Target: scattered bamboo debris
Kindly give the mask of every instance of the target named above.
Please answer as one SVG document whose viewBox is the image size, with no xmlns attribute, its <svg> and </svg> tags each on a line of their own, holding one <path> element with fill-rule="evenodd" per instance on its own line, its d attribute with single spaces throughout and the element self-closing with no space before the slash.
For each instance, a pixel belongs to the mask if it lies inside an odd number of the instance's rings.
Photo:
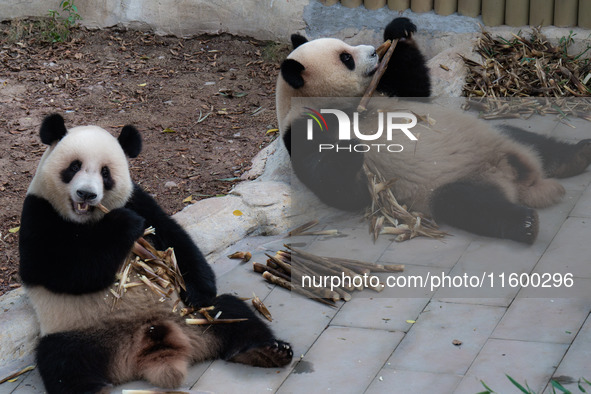
<svg viewBox="0 0 591 394">
<path fill-rule="evenodd" d="M 563 97 L 567 96 L 586 97 L 591 96 L 591 90 L 588 84 L 591 77 L 591 63 L 582 57 L 589 48 L 585 51 L 576 55 L 568 55 L 567 48 L 573 42 L 572 35 L 561 39 L 558 46 L 553 46 L 542 34 L 539 28 L 532 29 L 530 40 L 514 33 L 512 39 L 494 38 L 487 32 L 483 31 L 476 48 L 476 52 L 482 56 L 483 62 L 481 63 L 462 57 L 469 71 L 463 94 L 468 97 L 488 97 L 492 98 L 538 96 L 545 97 Z"/>
<path fill-rule="evenodd" d="M 467 103 L 465 109 L 473 109 L 480 112 L 480 117 L 484 119 L 499 119 L 518 118 L 527 119 L 535 114 L 544 115 L 554 115 L 558 117 L 562 123 L 569 125 L 568 121 L 568 116 L 577 117 L 591 122 L 591 98 L 580 98 L 574 99 L 571 97 L 555 98 L 541 97 L 519 98 L 494 98 L 490 97 L 477 99 L 473 98 L 469 98 Z"/>
<path fill-rule="evenodd" d="M 247 262 L 252 258 L 252 254 L 249 252 L 242 252 L 238 251 L 240 252 L 235 252 L 227 256 L 228 258 L 233 259 L 241 259 L 244 261 L 242 262 Z"/>
<path fill-rule="evenodd" d="M 341 234 L 337 229 L 333 229 L 313 231 L 306 231 L 317 225 L 319 222 L 318 220 L 314 220 L 306 223 L 300 226 L 289 232 L 286 237 L 301 236 L 311 236 L 315 235 L 332 236 L 337 236 Z"/>
<path fill-rule="evenodd" d="M 318 220 L 315 220 L 308 222 L 292 230 L 288 233 L 288 237 L 296 236 L 310 229 L 318 224 L 319 222 Z"/>
<path fill-rule="evenodd" d="M 366 287 L 377 292 L 383 291 L 384 286 L 373 273 L 382 272 L 401 272 L 405 269 L 403 265 L 384 265 L 349 259 L 318 256 L 284 244 L 287 249 L 278 251 L 275 255 L 267 255 L 268 259 L 265 265 L 253 261 L 253 270 L 258 273 L 262 273 L 264 279 L 285 289 L 299 293 L 307 297 L 329 306 L 336 307 L 336 302 L 340 300 L 347 301 L 352 300 L 351 291 L 362 291 Z M 332 277 L 343 278 L 350 278 L 350 280 L 342 280 L 337 287 L 329 280 L 325 280 Z M 311 286 L 304 286 L 305 278 L 316 278 Z"/>
<path fill-rule="evenodd" d="M 336 229 L 329 229 L 327 230 L 323 230 L 315 231 L 303 232 L 299 234 L 302 236 L 311 236 L 315 235 L 328 236 L 336 236 L 340 235 L 340 232 Z"/>
<path fill-rule="evenodd" d="M 5 383 L 3 382 L 11 381 L 16 378 L 23 374 L 35 369 L 36 365 L 30 365 L 18 371 L 12 373 L 5 377 L 0 379 L 0 384 Z"/>
<path fill-rule="evenodd" d="M 441 238 L 448 234 L 439 230 L 437 224 L 422 213 L 413 211 L 409 212 L 405 205 L 400 205 L 396 199 L 390 187 L 395 180 L 385 180 L 377 168 L 371 167 L 366 163 L 364 169 L 369 181 L 370 193 L 372 197 L 372 203 L 366 214 L 366 218 L 370 221 L 370 231 L 373 235 L 374 241 L 382 234 L 387 234 L 396 235 L 395 240 L 399 242 L 407 240 L 419 236 L 424 236 L 432 238 Z"/>
<path fill-rule="evenodd" d="M 260 298 L 253 293 L 253 296 L 252 303 L 256 310 L 260 312 L 265 318 L 271 322 L 273 321 L 271 313 L 269 311 Z"/>
</svg>

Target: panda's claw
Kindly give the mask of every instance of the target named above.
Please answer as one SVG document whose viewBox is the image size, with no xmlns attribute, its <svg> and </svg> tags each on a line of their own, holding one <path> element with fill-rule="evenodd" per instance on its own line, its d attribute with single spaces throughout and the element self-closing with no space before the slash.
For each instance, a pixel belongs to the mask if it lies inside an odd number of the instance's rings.
<svg viewBox="0 0 591 394">
<path fill-rule="evenodd" d="M 281 367 L 290 363 L 293 357 L 293 351 L 291 345 L 285 342 L 279 340 L 275 340 L 270 344 L 250 348 L 233 356 L 229 361 L 241 363 L 254 366 L 271 368 L 272 367 Z"/>
</svg>

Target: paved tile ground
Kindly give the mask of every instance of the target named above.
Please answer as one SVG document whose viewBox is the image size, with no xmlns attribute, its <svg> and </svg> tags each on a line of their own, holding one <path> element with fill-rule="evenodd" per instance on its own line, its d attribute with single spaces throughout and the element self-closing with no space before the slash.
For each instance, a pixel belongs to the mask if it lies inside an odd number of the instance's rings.
<svg viewBox="0 0 591 394">
<path fill-rule="evenodd" d="M 300 237 L 296 240 L 318 254 L 335 255 L 384 263 L 407 264 L 402 276 L 436 274 L 481 276 L 482 272 L 507 275 L 512 272 L 519 274 L 570 273 L 574 275 L 575 291 L 556 290 L 541 292 L 531 288 L 500 288 L 500 284 L 463 292 L 435 289 L 402 290 L 389 287 L 379 294 L 368 290 L 355 293 L 353 300 L 334 309 L 267 284 L 247 265 L 221 258 L 214 264 L 221 291 L 248 297 L 254 292 L 262 298 L 274 317 L 271 325 L 280 337 L 291 342 L 295 351 L 294 363 L 283 369 L 259 369 L 217 361 L 199 364 L 192 368 L 182 390 L 194 392 L 238 393 L 306 393 L 327 392 L 350 393 L 476 393 L 484 390 L 481 380 L 498 393 L 518 393 L 505 375 L 509 375 L 538 393 L 551 393 L 550 379 L 555 378 L 573 392 L 578 392 L 577 381 L 582 377 L 591 379 L 591 178 L 590 169 L 585 174 L 563 181 L 568 193 L 559 205 L 540 211 L 542 229 L 538 241 L 532 246 L 479 237 L 450 228 L 445 229 L 454 235 L 443 240 L 418 239 L 400 244 L 384 236 L 374 244 L 370 240 L 365 223 L 355 218 L 333 218 L 326 228 L 339 228 L 343 234 L 341 238 L 321 237 Z M 280 237 L 257 237 L 244 240 L 228 251 L 251 250 L 254 261 L 265 262 L 264 251 L 277 251 L 286 240 Z M 0 385 L 0 393 L 39 393 L 44 391 L 38 374 L 35 370 L 13 382 Z M 591 136 L 587 129 L 557 126 L 551 135 L 578 139 Z M 114 394 L 126 389 L 147 389 L 149 384 L 134 382 L 115 389 Z M 22 366 L 32 360 L 20 360 Z"/>
</svg>

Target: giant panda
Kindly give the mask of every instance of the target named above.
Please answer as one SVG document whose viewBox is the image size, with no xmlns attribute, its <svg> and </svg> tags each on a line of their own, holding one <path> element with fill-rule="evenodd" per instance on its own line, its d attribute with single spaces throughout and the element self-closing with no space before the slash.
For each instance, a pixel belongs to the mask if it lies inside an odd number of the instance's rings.
<svg viewBox="0 0 591 394">
<path fill-rule="evenodd" d="M 271 331 L 242 300 L 230 295 L 216 296 L 216 285 L 213 271 L 187 233 L 159 207 L 156 201 L 131 180 L 126 156 L 132 158 L 141 152 L 141 136 L 133 126 L 124 126 L 117 138 L 98 126 L 83 126 L 67 129 L 62 116 L 55 114 L 45 118 L 40 129 L 41 141 L 47 146 L 26 195 L 22 212 L 20 236 L 20 275 L 40 323 L 41 335 L 36 351 L 37 365 L 48 393 L 108 393 L 111 386 L 138 379 L 144 379 L 158 387 L 176 388 L 183 382 L 189 365 L 207 359 L 219 359 L 263 367 L 279 367 L 288 364 L 293 357 L 290 344 L 276 339 Z M 221 310 L 223 318 L 247 318 L 243 322 L 203 326 L 189 326 L 172 308 L 171 302 L 162 302 L 157 295 L 143 287 L 131 287 L 115 305 L 108 289 L 116 282 L 116 273 L 147 226 L 154 226 L 156 233 L 146 238 L 159 251 L 173 246 L 186 286 L 180 295 L 185 305 L 196 307 L 213 306 L 212 317 Z M 111 211 L 106 214 L 96 208 L 99 202 Z"/>
<path fill-rule="evenodd" d="M 566 191 L 556 179 L 582 173 L 591 161 L 591 139 L 571 144 L 512 127 L 499 132 L 472 115 L 423 102 L 418 98 L 430 96 L 430 78 L 423 56 L 411 36 L 417 27 L 407 18 L 396 18 L 385 28 L 384 39 L 400 39 L 378 88 L 382 96 L 412 97 L 409 99 L 388 99 L 394 110 L 404 109 L 413 113 L 427 115 L 436 121 L 435 127 L 429 122 L 420 122 L 411 130 L 417 141 L 411 141 L 402 133 L 393 134 L 393 140 L 384 141 L 386 132 L 377 142 L 406 144 L 405 149 L 397 153 L 358 152 L 345 150 L 320 152 L 319 145 L 339 143 L 335 130 L 339 129 L 332 115 L 323 116 L 327 127 L 313 134 L 314 138 L 311 142 L 306 131 L 314 123 L 309 119 L 313 109 L 302 98 L 328 97 L 337 98 L 361 96 L 367 88 L 379 62 L 375 48 L 367 45 L 351 46 L 338 39 L 324 38 L 309 41 L 301 35 L 292 35 L 293 50 L 282 63 L 276 87 L 276 107 L 280 134 L 290 155 L 293 169 L 297 177 L 324 202 L 341 209 L 353 211 L 367 207 L 371 201 L 366 173 L 362 170 L 364 162 L 379 168 L 386 179 L 394 179 L 391 188 L 398 201 L 443 223 L 481 235 L 508 239 L 531 244 L 539 232 L 539 219 L 535 209 L 546 207 L 559 201 Z M 359 129 L 377 130 L 362 113 Z M 342 109 L 352 120 L 354 108 Z M 360 141 L 353 138 L 350 145 Z"/>
</svg>

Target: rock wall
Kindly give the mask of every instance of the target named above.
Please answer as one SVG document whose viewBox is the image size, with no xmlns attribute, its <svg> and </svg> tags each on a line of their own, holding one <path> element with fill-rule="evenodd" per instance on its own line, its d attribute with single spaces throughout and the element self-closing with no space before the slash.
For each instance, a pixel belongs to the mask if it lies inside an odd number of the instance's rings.
<svg viewBox="0 0 591 394">
<path fill-rule="evenodd" d="M 205 33 L 215 34 L 224 32 L 253 37 L 258 39 L 287 41 L 291 33 L 304 29 L 303 9 L 311 0 L 159 0 L 152 1 L 133 0 L 76 0 L 75 2 L 83 19 L 81 24 L 90 28 L 101 28 L 115 26 L 152 30 L 159 34 L 185 37 Z M 0 21 L 21 17 L 47 16 L 48 9 L 59 9 L 60 0 L 0 0 Z"/>
</svg>

